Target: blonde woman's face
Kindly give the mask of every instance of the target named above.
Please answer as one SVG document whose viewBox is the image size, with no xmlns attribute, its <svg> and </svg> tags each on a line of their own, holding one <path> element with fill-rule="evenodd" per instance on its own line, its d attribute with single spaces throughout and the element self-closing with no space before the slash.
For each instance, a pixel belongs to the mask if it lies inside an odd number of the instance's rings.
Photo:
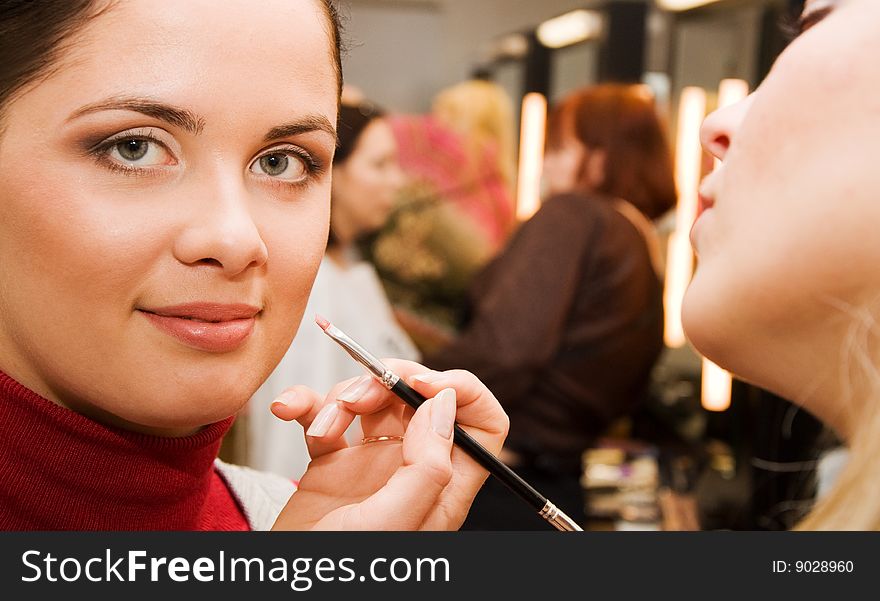
<svg viewBox="0 0 880 601">
<path fill-rule="evenodd" d="M 144 431 L 178 435 L 236 412 L 274 367 L 296 332 L 326 242 L 329 216 L 330 166 L 335 146 L 336 81 L 327 24 L 319 3 L 312 0 L 224 0 L 131 0 L 115 3 L 80 32 L 52 75 L 27 89 L 7 107 L 0 149 L 0 369 L 54 401 L 107 422 Z"/>
<path fill-rule="evenodd" d="M 804 17 L 814 24 L 789 46 L 759 89 L 743 102 L 709 116 L 702 129 L 704 148 L 723 160 L 723 166 L 705 180 L 701 191 L 709 208 L 698 218 L 691 235 L 700 263 L 685 300 L 683 315 L 687 333 L 700 351 L 743 376 L 807 406 L 844 433 L 851 418 L 832 404 L 846 375 L 839 371 L 856 310 L 877 301 L 880 257 L 880 172 L 874 147 L 880 136 L 880 71 L 876 68 L 880 49 L 880 3 L 874 0 L 808 1 Z"/>
</svg>

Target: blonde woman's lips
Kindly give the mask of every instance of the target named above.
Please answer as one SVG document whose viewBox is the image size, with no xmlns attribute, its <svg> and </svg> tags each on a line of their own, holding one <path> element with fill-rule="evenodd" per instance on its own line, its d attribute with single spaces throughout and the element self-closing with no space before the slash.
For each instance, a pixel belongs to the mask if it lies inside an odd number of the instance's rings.
<svg viewBox="0 0 880 601">
<path fill-rule="evenodd" d="M 698 195 L 698 201 L 697 220 L 703 212 L 714 207 L 715 202 L 713 197 L 701 190 Z"/>
<path fill-rule="evenodd" d="M 689 233 L 689 238 L 691 245 L 695 252 L 699 252 L 698 237 L 699 239 L 698 231 L 702 222 L 706 220 L 705 214 L 711 211 L 714 205 L 714 200 L 700 193 L 698 200 L 698 208 L 696 217 L 691 225 Z"/>
<path fill-rule="evenodd" d="M 157 308 L 139 309 L 149 322 L 160 331 L 189 347 L 207 352 L 218 353 L 230 352 L 242 346 L 253 332 L 260 309 L 246 304 L 225 304 L 209 302 L 198 302 Z"/>
</svg>

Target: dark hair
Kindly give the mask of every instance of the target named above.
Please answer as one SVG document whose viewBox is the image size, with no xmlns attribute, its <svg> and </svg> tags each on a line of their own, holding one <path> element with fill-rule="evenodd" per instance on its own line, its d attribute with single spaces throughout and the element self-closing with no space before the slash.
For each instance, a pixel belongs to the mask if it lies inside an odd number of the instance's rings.
<svg viewBox="0 0 880 601">
<path fill-rule="evenodd" d="M 614 84 L 601 84 L 577 91 L 567 97 L 551 111 L 548 122 L 547 147 L 552 148 L 560 144 L 566 135 L 572 135 L 588 149 L 599 149 L 605 152 L 605 178 L 595 191 L 626 200 L 635 206 L 650 219 L 657 219 L 674 206 L 677 200 L 674 178 L 672 156 L 665 129 L 649 91 L 642 85 Z"/>
<path fill-rule="evenodd" d="M 73 36 L 93 18 L 108 10 L 113 2 L 106 2 L 102 8 L 97 0 L 0 0 L 0 116 L 14 94 L 38 78 L 50 74 L 52 69 L 57 67 L 57 59 Z M 338 83 L 338 93 L 342 88 L 341 55 L 342 51 L 340 18 L 334 0 L 318 0 L 324 10 L 328 25 L 328 34 L 331 39 L 331 51 Z"/>
<path fill-rule="evenodd" d="M 337 146 L 333 161 L 333 165 L 339 165 L 347 161 L 356 148 L 361 135 L 370 123 L 377 119 L 386 116 L 383 110 L 368 102 L 364 102 L 357 104 L 340 104 L 337 128 Z M 338 240 L 334 234 L 331 226 L 328 235 L 328 248 L 333 248 L 338 244 Z"/>
<path fill-rule="evenodd" d="M 336 152 L 334 158 L 334 164 L 340 164 L 346 161 L 353 152 L 362 133 L 371 122 L 384 116 L 384 112 L 373 104 L 364 102 L 356 105 L 348 104 L 340 104 L 337 128 L 337 135 L 338 139 Z"/>
<path fill-rule="evenodd" d="M 30 2 L 26 0 L 3 0 L 0 4 L 0 112 L 17 91 L 40 76 L 48 73 L 71 36 L 88 22 L 96 13 L 94 0 L 75 0 Z"/>
<path fill-rule="evenodd" d="M 332 57 L 337 80 L 337 97 L 341 97 L 344 82 L 342 64 L 343 41 L 342 40 L 343 29 L 341 17 L 337 7 L 336 0 L 318 0 L 324 10 L 329 28 L 328 35 L 330 37 L 332 45 Z"/>
</svg>

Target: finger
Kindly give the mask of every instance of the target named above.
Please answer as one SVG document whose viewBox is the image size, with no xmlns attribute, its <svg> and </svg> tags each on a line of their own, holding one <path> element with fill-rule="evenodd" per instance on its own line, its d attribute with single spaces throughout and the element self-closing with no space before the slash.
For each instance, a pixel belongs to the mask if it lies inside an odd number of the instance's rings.
<svg viewBox="0 0 880 601">
<path fill-rule="evenodd" d="M 458 399 L 457 418 L 459 424 L 480 430 L 489 436 L 482 437 L 488 442 L 502 443 L 509 426 L 509 421 L 501 405 L 489 389 L 473 373 L 463 370 L 439 371 L 427 371 L 413 374 L 406 378 L 408 384 L 425 396 L 432 396 L 444 388 L 450 387 L 456 390 Z M 493 448 L 493 452 L 500 452 L 500 443 L 497 449 Z"/>
<path fill-rule="evenodd" d="M 357 527 L 369 530 L 407 530 L 420 528 L 450 481 L 452 474 L 451 456 L 453 427 L 455 418 L 455 390 L 447 389 L 425 403 L 416 411 L 406 431 L 403 446 L 403 465 L 393 474 L 384 487 L 353 508 L 349 515 Z"/>
<path fill-rule="evenodd" d="M 439 388 L 447 386 L 454 387 L 458 393 L 457 422 L 485 448 L 497 456 L 500 452 L 507 434 L 509 420 L 495 397 L 474 374 L 460 369 L 444 372 L 428 372 L 412 376 L 407 380 L 416 390 L 427 396 Z M 452 453 L 453 475 L 452 484 L 447 488 L 436 509 L 425 523 L 426 528 L 448 527 L 450 523 L 457 526 L 462 522 L 473 499 L 489 475 L 487 471 L 460 447 L 455 447 Z"/>
<path fill-rule="evenodd" d="M 382 361 L 408 384 L 429 399 L 445 387 L 456 388 L 458 401 L 457 418 L 461 425 L 481 429 L 494 436 L 500 435 L 502 442 L 508 428 L 508 420 L 499 402 L 484 384 L 472 373 L 462 370 L 454 370 L 443 372 L 435 372 L 415 362 L 396 359 L 383 359 Z M 350 410 L 361 415 L 374 412 L 394 403 L 401 403 L 400 399 L 371 376 L 365 376 L 350 387 L 339 386 L 330 393 L 336 393 L 336 397 L 345 402 Z"/>
<path fill-rule="evenodd" d="M 445 372 L 434 372 L 417 363 L 402 360 L 388 359 L 383 361 L 388 367 L 424 396 L 430 398 L 446 386 L 457 391 L 457 422 L 486 449 L 497 456 L 501 449 L 509 427 L 509 420 L 496 398 L 476 376 L 466 371 L 456 370 Z M 423 525 L 428 529 L 460 524 L 475 495 L 488 475 L 487 471 L 458 446 L 451 453 L 453 470 L 452 483 L 439 498 L 435 509 Z M 363 415 L 380 410 L 384 407 L 401 401 L 377 381 L 373 380 L 359 390 L 359 398 L 347 404 L 352 411 Z"/>
<path fill-rule="evenodd" d="M 383 363 L 424 396 L 430 398 L 446 387 L 455 388 L 458 400 L 457 417 L 458 423 L 492 453 L 497 455 L 501 449 L 509 427 L 509 421 L 499 402 L 487 387 L 472 373 L 462 370 L 439 372 L 432 371 L 415 362 L 395 359 L 383 359 Z M 341 385 L 330 392 L 346 402 L 346 407 L 353 412 L 362 415 L 378 411 L 390 405 L 404 402 L 374 378 L 365 376 L 347 387 Z"/>
<path fill-rule="evenodd" d="M 306 443 L 309 449 L 310 455 L 313 459 L 348 447 L 348 443 L 344 435 L 345 431 L 352 422 L 355 415 L 341 406 L 335 400 L 329 400 L 317 414 L 311 427 L 306 430 Z"/>
<path fill-rule="evenodd" d="M 350 410 L 360 413 L 367 413 L 381 409 L 388 404 L 380 401 L 387 396 L 387 390 L 375 377 L 366 374 L 358 378 L 340 383 L 332 388 L 329 395 L 348 406 Z"/>
<path fill-rule="evenodd" d="M 403 436 L 406 429 L 403 418 L 404 407 L 400 405 L 391 405 L 379 411 L 361 416 L 361 424 L 364 437 L 379 436 Z"/>
<path fill-rule="evenodd" d="M 403 418 L 404 429 L 407 428 L 411 420 L 415 413 L 415 409 L 408 405 L 404 405 L 403 412 L 402 420 Z"/>
<path fill-rule="evenodd" d="M 365 375 L 352 382 L 340 383 L 332 389 L 330 394 L 340 401 L 346 403 L 349 409 L 359 414 L 368 414 L 382 409 L 391 404 L 404 403 L 401 399 L 391 392 L 377 379 L 371 375 Z M 426 367 L 414 362 L 394 359 L 381 360 L 401 378 L 429 371 Z M 435 393 L 442 389 L 438 388 Z M 397 367 L 401 368 L 399 373 Z"/>
<path fill-rule="evenodd" d="M 320 405 L 323 399 L 315 392 L 311 389 L 305 386 L 292 386 L 284 390 L 270 405 L 271 412 L 277 417 L 285 421 L 292 421 L 302 419 L 307 420 L 309 425 L 314 415 L 309 416 L 315 404 Z"/>
<path fill-rule="evenodd" d="M 270 406 L 272 413 L 285 421 L 296 420 L 304 429 L 306 443 L 312 460 L 330 452 L 345 448 L 349 445 L 341 435 L 354 418 L 354 414 L 340 406 L 333 399 L 323 399 L 307 386 L 294 386 L 286 389 Z"/>
</svg>

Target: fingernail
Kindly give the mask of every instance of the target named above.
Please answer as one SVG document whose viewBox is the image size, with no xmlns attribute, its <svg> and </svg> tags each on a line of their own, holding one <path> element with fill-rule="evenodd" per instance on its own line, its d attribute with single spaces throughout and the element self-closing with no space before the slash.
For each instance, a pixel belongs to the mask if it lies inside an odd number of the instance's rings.
<svg viewBox="0 0 880 601">
<path fill-rule="evenodd" d="M 434 399 L 431 409 L 431 416 L 432 430 L 439 435 L 447 439 L 451 438 L 453 433 L 456 409 L 456 394 L 454 389 L 446 388 L 439 393 Z"/>
<path fill-rule="evenodd" d="M 324 406 L 319 412 L 313 421 L 307 432 L 307 436 L 319 437 L 324 436 L 328 431 L 330 427 L 334 422 L 339 410 L 338 406 L 335 402 Z"/>
<path fill-rule="evenodd" d="M 347 403 L 354 403 L 362 398 L 370 387 L 371 376 L 364 375 L 347 387 L 337 396 L 337 400 Z"/>
<path fill-rule="evenodd" d="M 412 376 L 410 379 L 429 384 L 434 384 L 443 380 L 447 377 L 445 373 L 441 372 L 434 371 Z"/>
<path fill-rule="evenodd" d="M 273 400 L 270 406 L 277 403 L 281 404 L 285 406 L 289 406 L 297 397 L 297 392 L 290 390 L 292 391 L 286 391 L 281 394 Z"/>
</svg>

